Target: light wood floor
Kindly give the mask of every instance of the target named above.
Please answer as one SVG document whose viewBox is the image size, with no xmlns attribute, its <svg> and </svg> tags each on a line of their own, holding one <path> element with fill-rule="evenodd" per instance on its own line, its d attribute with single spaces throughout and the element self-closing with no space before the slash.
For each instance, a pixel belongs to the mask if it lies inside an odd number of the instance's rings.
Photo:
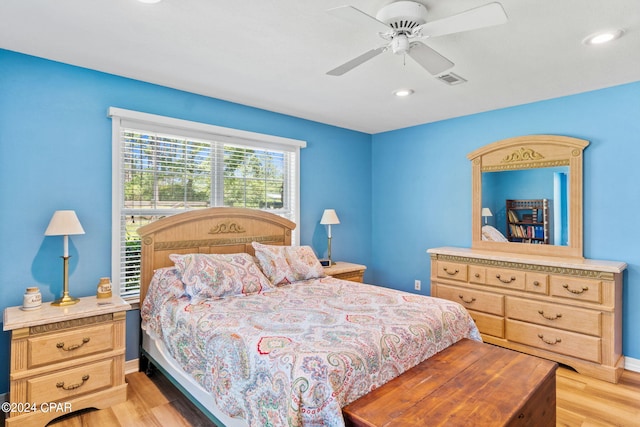
<svg viewBox="0 0 640 427">
<path fill-rule="evenodd" d="M 611 426 L 636 427 L 640 426 L 640 373 L 625 371 L 618 384 L 612 384 L 583 376 L 562 366 L 557 372 L 557 426 L 586 427 L 600 427 Z M 212 425 L 167 379 L 157 372 L 149 379 L 144 373 L 138 372 L 125 376 L 129 385 L 127 402 L 115 406 L 109 409 L 87 411 L 49 424 L 59 427 L 98 426 L 123 427 L 138 426 L 142 427 L 151 426 L 208 426 Z"/>
</svg>

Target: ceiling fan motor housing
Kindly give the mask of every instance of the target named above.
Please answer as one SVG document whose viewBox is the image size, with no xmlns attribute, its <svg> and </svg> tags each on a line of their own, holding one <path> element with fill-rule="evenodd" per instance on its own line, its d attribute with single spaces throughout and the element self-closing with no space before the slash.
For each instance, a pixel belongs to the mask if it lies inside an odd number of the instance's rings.
<svg viewBox="0 0 640 427">
<path fill-rule="evenodd" d="M 410 34 L 414 28 L 425 23 L 428 14 L 425 6 L 419 3 L 412 1 L 399 1 L 390 4 L 380 9 L 376 15 L 376 19 L 388 25 L 395 30 L 397 34 Z"/>
</svg>

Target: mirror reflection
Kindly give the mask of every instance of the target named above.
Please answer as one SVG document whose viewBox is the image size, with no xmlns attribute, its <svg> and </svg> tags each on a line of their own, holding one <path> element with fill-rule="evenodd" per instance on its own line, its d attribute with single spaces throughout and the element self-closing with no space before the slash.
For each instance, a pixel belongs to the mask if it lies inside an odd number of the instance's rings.
<svg viewBox="0 0 640 427">
<path fill-rule="evenodd" d="M 570 238 L 569 209 L 569 166 L 489 172 L 482 172 L 482 181 L 483 235 L 492 234 L 491 240 L 533 244 L 544 244 L 562 246 L 567 246 Z"/>
</svg>

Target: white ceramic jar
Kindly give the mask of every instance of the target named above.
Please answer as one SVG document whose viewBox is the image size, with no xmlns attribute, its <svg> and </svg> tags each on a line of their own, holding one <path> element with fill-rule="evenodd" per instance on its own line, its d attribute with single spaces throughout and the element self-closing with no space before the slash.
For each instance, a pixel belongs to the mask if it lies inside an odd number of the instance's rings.
<svg viewBox="0 0 640 427">
<path fill-rule="evenodd" d="M 38 287 L 28 287 L 23 297 L 23 310 L 32 310 L 40 308 L 42 303 L 42 297 Z"/>
</svg>

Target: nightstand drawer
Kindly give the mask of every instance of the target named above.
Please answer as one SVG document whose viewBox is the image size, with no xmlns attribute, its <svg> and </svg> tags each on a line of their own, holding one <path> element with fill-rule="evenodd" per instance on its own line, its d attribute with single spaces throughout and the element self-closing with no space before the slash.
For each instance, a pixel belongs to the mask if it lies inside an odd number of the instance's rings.
<svg viewBox="0 0 640 427">
<path fill-rule="evenodd" d="M 32 378 L 27 381 L 27 401 L 36 403 L 37 405 L 44 402 L 65 401 L 79 395 L 89 393 L 100 389 L 112 387 L 114 375 L 114 364 L 113 359 L 108 359 L 102 361 L 56 372 L 52 374 L 45 375 Z"/>
<path fill-rule="evenodd" d="M 44 334 L 41 336 L 33 336 L 28 339 L 28 368 L 32 368 L 53 363 L 61 362 L 67 360 L 95 353 L 108 351 L 113 349 L 113 323 L 105 324 L 87 327 L 66 332 L 61 332 L 53 334 Z"/>
</svg>

